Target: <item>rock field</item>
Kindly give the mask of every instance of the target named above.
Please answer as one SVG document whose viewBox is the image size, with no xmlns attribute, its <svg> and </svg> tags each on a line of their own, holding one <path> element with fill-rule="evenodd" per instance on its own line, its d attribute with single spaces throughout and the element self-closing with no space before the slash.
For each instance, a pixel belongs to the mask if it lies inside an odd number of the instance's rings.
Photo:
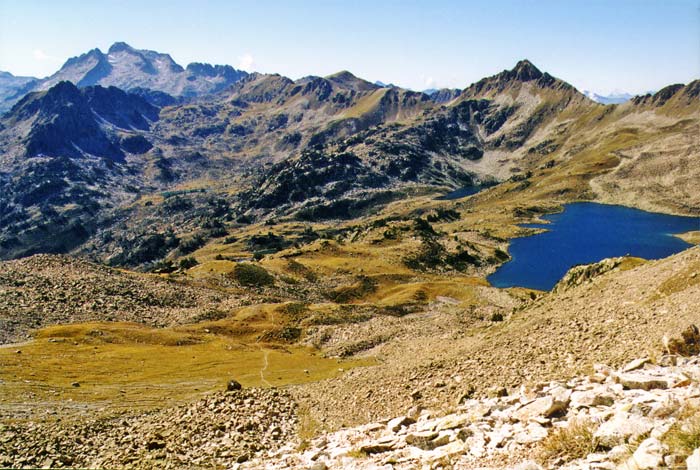
<svg viewBox="0 0 700 470">
<path fill-rule="evenodd" d="M 650 363 L 648 358 L 633 361 L 617 371 L 603 365 L 597 365 L 592 375 L 561 382 L 542 383 L 533 388 L 522 387 L 510 395 L 505 389 L 492 389 L 492 398 L 467 400 L 452 413 L 441 416 L 414 406 L 403 415 L 323 435 L 306 443 L 300 452 L 298 442 L 292 442 L 280 449 L 269 451 L 250 461 L 233 466 L 242 469 L 283 469 L 292 468 L 320 470 L 333 468 L 376 469 L 452 468 L 459 469 L 501 469 L 636 470 L 662 468 L 685 468 L 686 458 L 675 453 L 666 442 L 669 430 L 689 413 L 697 415 L 700 404 L 700 358 L 664 356 L 658 365 Z M 553 433 L 587 425 L 590 433 L 581 432 L 580 438 L 589 440 L 590 452 L 573 459 L 566 444 L 557 449 L 559 454 L 546 453 L 548 439 L 554 442 Z M 698 469 L 700 450 L 696 450 L 687 460 L 687 469 Z"/>
<path fill-rule="evenodd" d="M 293 440 L 296 430 L 296 405 L 286 392 L 276 389 L 248 389 L 210 394 L 192 404 L 141 414 L 124 413 L 69 422 L 34 423 L 0 424 L 0 467 L 25 468 L 87 467 L 92 468 L 221 468 L 250 458 L 258 451 L 275 449 Z"/>
<path fill-rule="evenodd" d="M 137 275 L 71 257 L 51 255 L 36 255 L 24 259 L 0 262 L 0 344 L 23 340 L 31 330 L 49 325 L 91 321 L 130 321 L 156 326 L 166 326 L 187 322 L 208 308 L 218 308 L 227 296 L 217 291 L 200 286 L 192 287 L 153 276 Z"/>
</svg>

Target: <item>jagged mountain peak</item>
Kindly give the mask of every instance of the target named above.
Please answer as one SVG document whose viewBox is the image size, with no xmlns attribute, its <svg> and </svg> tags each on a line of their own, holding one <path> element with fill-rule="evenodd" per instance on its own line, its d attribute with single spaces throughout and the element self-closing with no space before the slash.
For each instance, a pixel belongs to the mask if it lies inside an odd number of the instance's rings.
<svg viewBox="0 0 700 470">
<path fill-rule="evenodd" d="M 125 42 L 114 42 L 110 47 L 108 51 L 108 54 L 115 53 L 123 51 L 134 51 L 135 49 L 131 46 Z"/>
<path fill-rule="evenodd" d="M 64 70 L 65 69 L 76 65 L 77 64 L 81 64 L 89 60 L 98 60 L 96 61 L 104 60 L 105 56 L 99 48 L 93 48 L 87 52 L 67 59 L 63 65 L 60 70 Z"/>
<path fill-rule="evenodd" d="M 45 91 L 62 81 L 69 81 L 80 87 L 95 86 L 115 86 L 127 91 L 136 89 L 162 93 L 176 97 L 192 97 L 215 93 L 227 88 L 249 74 L 227 65 L 213 65 L 197 62 L 190 64 L 186 70 L 168 54 L 150 50 L 135 48 L 125 42 L 114 42 L 105 55 L 98 47 L 67 60 L 57 72 L 43 80 L 29 79 L 17 80 L 10 76 L 3 76 L 0 85 L 0 111 L 8 109 L 24 94 L 30 91 Z"/>
<path fill-rule="evenodd" d="M 16 122 L 27 119 L 38 113 L 50 114 L 57 111 L 58 108 L 67 104 L 75 104 L 80 98 L 80 91 L 71 81 L 61 81 L 46 91 L 30 93 L 26 95 L 12 107 L 7 117 L 11 122 Z"/>
<path fill-rule="evenodd" d="M 28 94 L 14 106 L 4 119 L 5 123 L 14 126 L 22 122 L 30 124 L 28 133 L 17 135 L 24 151 L 14 153 L 29 158 L 40 155 L 55 157 L 80 157 L 87 154 L 119 162 L 124 160 L 125 154 L 114 135 L 116 131 L 148 131 L 151 123 L 159 119 L 159 109 L 137 95 L 129 94 L 118 88 L 95 86 L 79 88 L 70 81 L 62 81 L 45 91 L 33 92 Z M 114 131 L 104 131 L 107 126 Z M 28 126 L 18 125 L 19 130 Z"/>
<path fill-rule="evenodd" d="M 645 105 L 650 105 L 654 107 L 660 107 L 665 105 L 670 102 L 684 106 L 697 104 L 700 93 L 700 80 L 695 80 L 686 85 L 682 84 L 673 84 L 665 87 L 654 93 L 650 93 L 643 95 L 633 97 L 630 101 L 635 106 Z"/>
<path fill-rule="evenodd" d="M 483 97 L 504 92 L 505 90 L 518 88 L 526 84 L 533 84 L 535 88 L 543 90 L 545 89 L 575 92 L 579 94 L 573 86 L 561 80 L 554 77 L 547 72 L 543 72 L 527 59 L 522 59 L 512 69 L 503 71 L 495 75 L 484 78 L 469 86 L 465 91 L 464 95 L 471 97 Z"/>
<path fill-rule="evenodd" d="M 536 80 L 543 76 L 543 73 L 533 64 L 527 59 L 524 59 L 519 61 L 516 65 L 510 72 L 511 75 L 514 75 L 515 79 L 522 81 L 527 81 Z"/>
</svg>

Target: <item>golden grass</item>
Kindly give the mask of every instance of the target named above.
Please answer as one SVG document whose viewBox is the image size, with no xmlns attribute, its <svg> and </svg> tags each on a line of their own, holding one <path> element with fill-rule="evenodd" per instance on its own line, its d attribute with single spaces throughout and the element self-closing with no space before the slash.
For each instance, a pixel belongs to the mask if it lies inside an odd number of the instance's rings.
<svg viewBox="0 0 700 470">
<path fill-rule="evenodd" d="M 700 409 L 693 407 L 688 407 L 683 412 L 679 419 L 662 438 L 663 442 L 669 446 L 671 453 L 685 457 L 689 456 L 695 449 L 700 448 Z"/>
<path fill-rule="evenodd" d="M 474 277 L 456 277 L 451 280 L 443 280 L 435 276 L 437 280 L 433 281 L 401 283 L 396 283 L 384 286 L 367 299 L 383 306 L 400 305 L 420 300 L 424 302 L 433 301 L 438 297 L 448 297 L 458 301 L 473 304 L 476 298 L 473 286 L 487 286 L 488 282 L 483 279 Z"/>
<path fill-rule="evenodd" d="M 389 89 L 383 88 L 375 91 L 359 99 L 355 105 L 345 111 L 342 115 L 343 118 L 359 118 L 376 109 L 381 99 Z"/>
<path fill-rule="evenodd" d="M 598 446 L 598 442 L 594 435 L 597 428 L 597 424 L 590 420 L 571 420 L 567 427 L 553 429 L 540 445 L 539 459 L 543 462 L 552 461 L 556 459 L 561 459 L 565 461 L 569 461 L 585 457 L 591 453 L 595 452 Z"/>
<path fill-rule="evenodd" d="M 700 230 L 696 231 L 691 231 L 680 234 L 674 235 L 677 237 L 687 242 L 688 243 L 695 245 L 700 245 Z"/>
<path fill-rule="evenodd" d="M 696 262 L 686 267 L 683 271 L 679 272 L 665 280 L 659 287 L 657 291 L 658 293 L 652 298 L 658 298 L 661 294 L 666 295 L 670 295 L 674 293 L 682 291 L 692 286 L 700 283 L 700 262 Z"/>
<path fill-rule="evenodd" d="M 340 370 L 374 364 L 372 359 L 344 361 L 322 357 L 317 351 L 299 346 L 280 347 L 273 344 L 263 344 L 207 333 L 205 326 L 195 332 L 185 328 L 181 330 L 157 329 L 131 323 L 92 323 L 52 327 L 40 331 L 34 341 L 21 347 L 19 355 L 14 348 L 0 348 L 0 405 L 25 402 L 29 398 L 34 402 L 93 403 L 112 408 L 149 408 L 182 402 L 209 391 L 222 389 L 230 378 L 234 378 L 246 386 L 278 386 L 322 380 L 341 374 Z M 72 386 L 76 381 L 80 387 Z"/>
<path fill-rule="evenodd" d="M 198 265 L 188 270 L 187 274 L 192 277 L 197 279 L 198 278 L 209 277 L 213 274 L 226 274 L 232 272 L 236 264 L 235 262 L 227 260 L 213 260 L 202 262 Z"/>
</svg>

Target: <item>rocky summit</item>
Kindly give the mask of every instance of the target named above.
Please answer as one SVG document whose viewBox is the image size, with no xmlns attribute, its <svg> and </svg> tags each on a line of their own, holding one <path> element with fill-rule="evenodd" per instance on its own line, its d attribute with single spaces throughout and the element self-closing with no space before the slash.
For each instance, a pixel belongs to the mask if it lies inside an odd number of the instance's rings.
<svg viewBox="0 0 700 470">
<path fill-rule="evenodd" d="M 48 77 L 41 79 L 30 77 L 17 77 L 5 72 L 0 73 L 0 113 L 8 110 L 17 100 L 30 91 L 44 91 L 63 81 L 69 81 L 80 87 L 99 85 L 106 87 L 114 86 L 126 91 L 139 90 L 150 90 L 174 97 L 190 97 L 214 93 L 227 87 L 249 74 L 228 65 L 214 65 L 203 63 L 191 63 L 184 68 L 178 64 L 167 54 L 149 50 L 136 49 L 122 41 L 112 44 L 106 54 L 97 48 L 67 60 L 57 72 Z"/>
</svg>

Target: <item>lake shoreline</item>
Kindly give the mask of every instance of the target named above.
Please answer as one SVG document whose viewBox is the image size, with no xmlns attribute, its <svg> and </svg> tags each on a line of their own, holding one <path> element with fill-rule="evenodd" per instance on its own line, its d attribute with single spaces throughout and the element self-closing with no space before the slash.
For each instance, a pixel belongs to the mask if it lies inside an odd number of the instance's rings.
<svg viewBox="0 0 700 470">
<path fill-rule="evenodd" d="M 509 246 L 511 259 L 486 278 L 495 287 L 523 287 L 549 291 L 569 268 L 575 265 L 596 262 L 609 257 L 623 256 L 629 254 L 648 259 L 656 259 L 668 256 L 693 246 L 686 238 L 695 239 L 694 229 L 700 228 L 700 218 L 691 216 L 679 216 L 642 210 L 625 206 L 585 201 L 561 205 L 561 211 L 542 215 L 537 221 L 518 226 L 536 232 L 513 238 Z"/>
</svg>

